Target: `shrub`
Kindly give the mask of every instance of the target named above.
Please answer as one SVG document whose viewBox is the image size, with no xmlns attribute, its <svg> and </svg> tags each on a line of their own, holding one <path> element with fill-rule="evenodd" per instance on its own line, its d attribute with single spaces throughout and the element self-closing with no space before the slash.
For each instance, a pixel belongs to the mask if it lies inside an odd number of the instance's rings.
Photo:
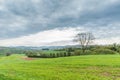
<svg viewBox="0 0 120 80">
<path fill-rule="evenodd" d="M 29 57 L 38 57 L 42 56 L 42 52 L 32 51 L 26 51 L 25 54 Z"/>
<path fill-rule="evenodd" d="M 49 55 L 49 58 L 52 58 L 53 56 L 53 54 L 51 52 Z"/>
<path fill-rule="evenodd" d="M 12 54 L 10 53 L 6 53 L 6 56 L 10 56 Z"/>
<path fill-rule="evenodd" d="M 59 53 L 56 53 L 56 56 L 59 57 L 60 57 Z"/>
<path fill-rule="evenodd" d="M 84 55 L 91 54 L 93 52 L 89 50 L 85 50 L 85 53 L 84 54 L 82 50 L 75 50 L 74 55 Z"/>
<path fill-rule="evenodd" d="M 87 50 L 86 50 L 84 54 L 85 55 L 92 55 L 97 53 L 95 51 Z"/>
<path fill-rule="evenodd" d="M 101 49 L 88 50 L 86 50 L 84 54 L 82 51 L 83 50 L 75 50 L 74 55 L 93 55 L 106 54 L 114 54 L 118 53 L 109 49 L 105 49 L 99 48 Z"/>
<path fill-rule="evenodd" d="M 80 50 L 75 50 L 74 53 L 74 55 L 79 55 L 83 52 Z"/>
<path fill-rule="evenodd" d="M 74 56 L 75 55 L 74 52 L 71 52 L 71 56 Z M 67 55 L 68 57 L 68 54 Z"/>
<path fill-rule="evenodd" d="M 71 56 L 71 52 L 68 52 L 68 56 Z"/>
<path fill-rule="evenodd" d="M 64 57 L 68 55 L 66 54 L 68 53 L 64 52 Z"/>
<path fill-rule="evenodd" d="M 96 49 L 95 51 L 94 49 L 95 54 L 115 54 L 118 53 L 109 49 Z"/>
<path fill-rule="evenodd" d="M 63 54 L 61 53 L 59 53 L 60 57 L 63 57 Z"/>
<path fill-rule="evenodd" d="M 55 58 L 56 56 L 55 52 L 54 54 L 53 52 L 52 57 Z"/>
</svg>

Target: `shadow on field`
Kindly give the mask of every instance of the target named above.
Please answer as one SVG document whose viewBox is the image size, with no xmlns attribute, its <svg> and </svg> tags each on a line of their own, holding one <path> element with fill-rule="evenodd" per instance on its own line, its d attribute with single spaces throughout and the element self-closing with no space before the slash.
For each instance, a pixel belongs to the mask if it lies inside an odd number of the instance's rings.
<svg viewBox="0 0 120 80">
<path fill-rule="evenodd" d="M 9 77 L 4 75 L 5 74 L 0 74 L 0 80 L 16 80 L 14 79 Z"/>
</svg>

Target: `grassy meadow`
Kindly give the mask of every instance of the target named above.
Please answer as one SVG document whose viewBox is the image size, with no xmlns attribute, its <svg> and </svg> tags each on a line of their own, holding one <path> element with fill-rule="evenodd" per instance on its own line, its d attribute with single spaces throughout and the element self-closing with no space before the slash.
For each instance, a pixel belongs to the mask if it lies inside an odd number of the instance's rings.
<svg viewBox="0 0 120 80">
<path fill-rule="evenodd" d="M 120 56 L 118 55 L 88 55 L 67 57 L 53 58 L 28 58 L 24 55 L 18 54 L 19 55 L 14 54 L 14 55 L 2 57 L 0 59 L 0 80 L 120 80 Z"/>
</svg>

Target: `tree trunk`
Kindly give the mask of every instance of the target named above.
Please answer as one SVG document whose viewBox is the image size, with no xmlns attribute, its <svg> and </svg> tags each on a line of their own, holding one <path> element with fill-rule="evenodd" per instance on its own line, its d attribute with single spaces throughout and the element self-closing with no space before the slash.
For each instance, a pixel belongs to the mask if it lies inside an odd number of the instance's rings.
<svg viewBox="0 0 120 80">
<path fill-rule="evenodd" d="M 85 50 L 85 46 L 83 46 L 82 49 L 83 54 L 84 54 L 86 49 Z"/>
</svg>

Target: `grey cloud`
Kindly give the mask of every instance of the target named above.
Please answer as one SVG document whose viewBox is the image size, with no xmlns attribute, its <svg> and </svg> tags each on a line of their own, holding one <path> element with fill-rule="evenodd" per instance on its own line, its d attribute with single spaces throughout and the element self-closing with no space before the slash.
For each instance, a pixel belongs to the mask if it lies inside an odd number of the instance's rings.
<svg viewBox="0 0 120 80">
<path fill-rule="evenodd" d="M 102 27 L 110 28 L 107 25 L 111 24 L 109 23 L 119 22 L 120 20 L 120 15 L 119 6 L 120 8 L 119 0 L 116 0 L 116 2 L 113 0 L 103 0 L 99 1 L 95 0 L 56 0 L 15 0 L 5 0 L 0 3 L 2 4 L 0 10 L 0 30 L 1 28 L 0 34 L 0 38 L 2 39 L 6 38 L 10 38 L 22 36 L 31 34 L 36 33 L 40 31 L 56 28 L 65 27 L 72 27 L 85 26 L 83 27 L 90 29 L 92 32 L 92 28 L 96 29 L 96 30 Z M 117 27 L 119 26 L 115 26 Z M 118 29 L 120 28 L 116 28 Z M 94 24 L 96 25 L 93 25 Z"/>
</svg>

